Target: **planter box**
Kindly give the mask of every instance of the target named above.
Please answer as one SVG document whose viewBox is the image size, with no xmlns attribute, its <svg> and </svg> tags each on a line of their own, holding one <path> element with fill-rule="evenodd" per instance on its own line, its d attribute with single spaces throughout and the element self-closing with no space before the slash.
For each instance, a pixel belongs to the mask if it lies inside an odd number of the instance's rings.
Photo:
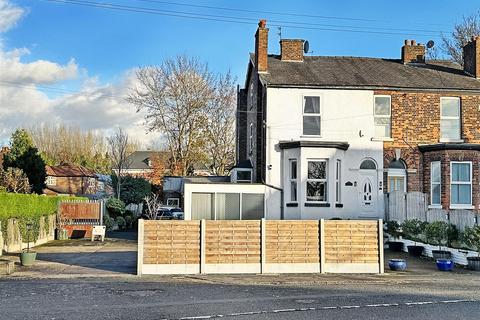
<svg viewBox="0 0 480 320">
<path fill-rule="evenodd" d="M 468 264 L 468 269 L 476 271 L 480 271 L 480 257 L 469 257 L 467 258 Z"/>
<path fill-rule="evenodd" d="M 410 255 L 415 257 L 419 257 L 422 256 L 424 249 L 424 248 L 425 247 L 416 245 L 414 246 L 407 246 L 407 249 Z"/>
<path fill-rule="evenodd" d="M 440 250 L 432 250 L 432 256 L 434 260 L 441 259 L 450 259 L 452 258 L 452 254 L 450 251 Z"/>
</svg>

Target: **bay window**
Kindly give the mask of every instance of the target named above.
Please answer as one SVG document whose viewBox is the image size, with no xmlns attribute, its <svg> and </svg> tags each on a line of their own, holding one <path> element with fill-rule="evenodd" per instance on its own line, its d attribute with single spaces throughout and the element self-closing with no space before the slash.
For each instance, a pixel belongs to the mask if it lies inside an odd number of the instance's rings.
<svg viewBox="0 0 480 320">
<path fill-rule="evenodd" d="M 291 159 L 290 162 L 290 201 L 293 202 L 297 202 L 297 160 L 295 159 Z"/>
<path fill-rule="evenodd" d="M 430 182 L 431 200 L 430 202 L 432 206 L 440 206 L 441 204 L 441 162 L 439 161 L 433 161 L 435 162 L 431 162 Z"/>
<path fill-rule="evenodd" d="M 327 202 L 327 160 L 309 160 L 308 163 L 308 169 L 306 185 L 306 202 Z"/>
<path fill-rule="evenodd" d="M 472 162 L 451 162 L 450 175 L 451 179 L 450 183 L 451 195 L 451 207 L 455 208 L 456 207 L 472 207 Z"/>
</svg>

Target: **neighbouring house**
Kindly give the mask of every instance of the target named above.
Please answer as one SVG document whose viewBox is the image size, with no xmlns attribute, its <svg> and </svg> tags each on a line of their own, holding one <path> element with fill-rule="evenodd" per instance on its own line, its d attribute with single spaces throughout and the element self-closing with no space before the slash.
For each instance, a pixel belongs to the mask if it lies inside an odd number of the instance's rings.
<svg viewBox="0 0 480 320">
<path fill-rule="evenodd" d="M 82 196 L 95 197 L 99 191 L 99 185 L 101 188 L 97 174 L 91 170 L 81 166 L 69 163 L 65 163 L 57 166 L 46 166 L 46 175 L 47 173 L 45 184 L 44 194 L 49 195 L 69 195 Z"/>
<path fill-rule="evenodd" d="M 328 56 L 305 56 L 305 41 L 300 39 L 281 39 L 280 54 L 268 54 L 268 30 L 265 20 L 261 20 L 255 36 L 255 52 L 250 55 L 244 89 L 238 89 L 237 118 L 237 166 L 232 169 L 230 183 L 184 183 L 185 218 L 196 219 L 198 214 L 220 220 L 228 216 L 243 218 L 241 205 L 249 203 L 243 200 L 245 194 L 262 194 L 264 201 L 263 216 L 268 219 L 373 218 L 384 218 L 384 194 L 395 190 L 416 191 L 430 194 L 430 203 L 432 208 L 478 210 L 480 203 L 480 43 L 480 37 L 471 40 L 464 48 L 464 67 L 447 61 L 427 61 L 425 55 L 425 46 L 409 39 L 405 41 L 398 59 Z"/>
</svg>

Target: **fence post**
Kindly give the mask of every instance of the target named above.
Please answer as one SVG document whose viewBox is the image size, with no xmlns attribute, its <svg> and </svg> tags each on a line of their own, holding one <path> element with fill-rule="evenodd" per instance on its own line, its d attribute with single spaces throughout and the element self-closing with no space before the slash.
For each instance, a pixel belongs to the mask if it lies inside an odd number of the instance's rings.
<svg viewBox="0 0 480 320">
<path fill-rule="evenodd" d="M 262 218 L 261 221 L 261 231 L 260 229 L 261 235 L 261 260 L 261 272 L 259 273 L 264 273 L 266 260 L 266 225 L 265 218 Z"/>
<path fill-rule="evenodd" d="M 325 231 L 324 224 L 324 219 L 321 219 L 320 222 L 320 267 L 320 271 L 321 273 L 325 273 L 325 236 L 324 229 Z"/>
<path fill-rule="evenodd" d="M 138 223 L 138 238 L 137 267 L 137 275 L 140 276 L 142 275 L 143 264 L 144 248 L 144 220 L 139 218 Z"/>
<path fill-rule="evenodd" d="M 378 240 L 379 260 L 379 273 L 382 274 L 384 273 L 384 257 L 383 238 L 383 221 L 384 220 L 380 219 L 378 221 Z"/>
<path fill-rule="evenodd" d="M 206 261 L 205 260 L 206 250 L 205 246 L 206 242 L 205 236 L 206 238 L 206 222 L 203 218 L 200 222 L 200 273 L 203 274 L 205 273 L 205 265 Z"/>
</svg>

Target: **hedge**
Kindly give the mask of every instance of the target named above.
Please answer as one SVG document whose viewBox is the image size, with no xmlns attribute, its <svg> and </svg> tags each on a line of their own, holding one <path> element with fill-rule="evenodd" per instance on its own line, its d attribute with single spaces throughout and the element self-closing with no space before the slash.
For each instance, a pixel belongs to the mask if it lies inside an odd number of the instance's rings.
<svg viewBox="0 0 480 320">
<path fill-rule="evenodd" d="M 37 241 L 39 234 L 40 218 L 48 215 L 56 214 L 59 202 L 63 200 L 80 200 L 86 198 L 78 198 L 53 196 L 45 196 L 32 194 L 0 193 L 0 220 L 4 237 L 6 239 L 7 220 L 13 218 L 18 219 L 22 239 L 27 239 L 27 232 L 26 228 L 27 224 L 32 225 L 32 234 L 28 235 L 31 241 Z M 50 226 L 48 224 L 48 219 L 46 219 L 45 229 L 48 230 Z"/>
</svg>

